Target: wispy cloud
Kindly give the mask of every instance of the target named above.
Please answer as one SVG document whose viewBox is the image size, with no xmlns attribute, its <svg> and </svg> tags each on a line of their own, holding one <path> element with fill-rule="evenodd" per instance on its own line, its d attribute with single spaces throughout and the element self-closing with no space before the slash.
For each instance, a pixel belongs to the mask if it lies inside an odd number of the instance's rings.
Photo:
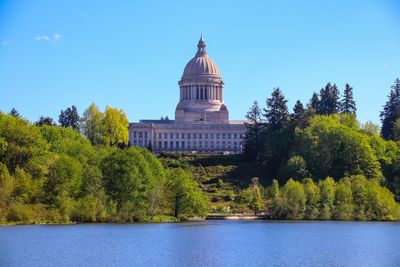
<svg viewBox="0 0 400 267">
<path fill-rule="evenodd" d="M 45 35 L 41 35 L 43 36 L 39 36 L 35 37 L 35 40 L 40 41 L 50 41 L 50 40 L 49 36 Z"/>
<path fill-rule="evenodd" d="M 57 43 L 62 40 L 64 36 L 62 34 L 58 33 L 54 33 L 52 36 L 46 35 L 36 36 L 34 39 L 38 41 L 47 41 L 45 42 L 53 41 L 53 43 Z"/>
<path fill-rule="evenodd" d="M 54 33 L 53 38 L 54 42 L 56 43 L 60 41 L 63 37 L 63 35 L 58 33 Z"/>
<path fill-rule="evenodd" d="M 5 40 L 1 42 L 0 41 L 0 46 L 7 46 L 12 44 L 12 42 L 10 41 Z"/>
</svg>

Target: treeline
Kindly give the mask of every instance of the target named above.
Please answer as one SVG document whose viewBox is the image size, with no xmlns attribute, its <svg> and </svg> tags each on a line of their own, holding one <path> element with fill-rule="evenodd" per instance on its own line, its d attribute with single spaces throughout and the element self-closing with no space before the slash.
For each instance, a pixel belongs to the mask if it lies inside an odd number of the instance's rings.
<svg viewBox="0 0 400 267">
<path fill-rule="evenodd" d="M 243 191 L 241 199 L 256 214 L 264 211 L 268 218 L 275 219 L 304 220 L 374 220 L 378 221 L 385 220 L 400 220 L 400 205 L 396 202 L 392 193 L 380 184 L 380 180 L 376 179 L 368 179 L 361 175 L 353 175 L 336 181 L 330 177 L 317 182 L 310 178 L 306 178 L 301 181 L 297 181 L 290 179 L 280 188 L 278 181 L 274 180 L 272 185 L 266 188 L 262 188 L 258 183 L 258 178 L 253 178 L 252 183 L 249 188 Z"/>
<path fill-rule="evenodd" d="M 108 107 L 104 113 L 98 112 L 93 104 L 85 113 L 82 119 L 78 117 L 75 108 L 66 109 L 60 117 L 61 126 L 56 126 L 52 123 L 33 124 L 22 118 L 15 111 L 11 116 L 0 112 L 0 223 L 30 223 L 99 222 L 118 222 L 175 220 L 193 216 L 205 216 L 208 204 L 203 195 L 200 186 L 191 178 L 191 174 L 180 169 L 167 169 L 162 166 L 157 158 L 146 149 L 135 147 L 127 148 L 127 122 L 124 118 L 122 111 Z M 82 136 L 81 130 L 87 137 Z"/>
<path fill-rule="evenodd" d="M 308 104 L 304 105 L 298 100 L 290 113 L 287 105 L 287 101 L 279 88 L 275 89 L 270 97 L 266 101 L 266 107 L 261 109 L 256 101 L 246 115 L 249 121 L 246 125 L 247 129 L 244 152 L 247 159 L 259 162 L 265 166 L 266 171 L 270 177 L 279 177 L 279 183 L 283 184 L 289 179 L 300 181 L 305 178 L 311 178 L 316 181 L 331 176 L 335 182 L 346 176 L 361 175 L 369 179 L 374 179 L 391 190 L 400 201 L 400 81 L 398 78 L 392 87 L 388 101 L 381 112 L 382 128 L 369 122 L 361 125 L 356 118 L 356 104 L 353 98 L 352 86 L 346 84 L 341 99 L 337 86 L 329 83 L 317 93 L 313 94 Z"/>
</svg>

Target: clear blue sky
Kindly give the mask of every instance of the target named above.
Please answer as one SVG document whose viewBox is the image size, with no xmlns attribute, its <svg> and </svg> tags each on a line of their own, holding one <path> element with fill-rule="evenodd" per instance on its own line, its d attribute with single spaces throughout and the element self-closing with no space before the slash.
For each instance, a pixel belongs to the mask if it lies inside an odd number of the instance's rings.
<svg viewBox="0 0 400 267">
<path fill-rule="evenodd" d="M 314 1 L 84 1 L 0 0 L 0 110 L 7 112 L 14 107 L 25 117 L 34 122 L 41 114 L 58 118 L 59 111 L 75 103 L 81 113 L 90 103 L 95 102 L 102 109 L 107 105 L 122 108 L 127 114 L 130 121 L 167 115 L 172 119 L 179 96 L 178 83 L 186 63 L 194 56 L 200 33 L 204 35 L 208 52 L 218 65 L 225 83 L 225 100 L 230 111 L 230 119 L 242 119 L 255 98 L 263 105 L 273 88 L 279 86 L 289 100 L 290 109 L 298 98 L 306 103 L 314 91 L 319 91 L 328 81 L 336 83 L 342 91 L 346 81 L 353 86 L 360 120 L 379 122 L 379 112 L 395 79 L 400 76 L 400 1 L 374 0 Z"/>
</svg>

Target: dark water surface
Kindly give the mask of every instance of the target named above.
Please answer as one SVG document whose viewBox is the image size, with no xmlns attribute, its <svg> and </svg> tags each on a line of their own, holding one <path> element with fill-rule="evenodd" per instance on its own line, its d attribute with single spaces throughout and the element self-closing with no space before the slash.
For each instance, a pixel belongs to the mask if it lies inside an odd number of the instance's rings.
<svg viewBox="0 0 400 267">
<path fill-rule="evenodd" d="M 113 224 L 30 226 L 20 226 L 0 227 L 0 266 L 400 266 L 400 223 L 354 222 L 274 222 L 252 221 L 207 221 L 207 222 L 164 224 L 133 224 L 125 225 Z"/>
</svg>

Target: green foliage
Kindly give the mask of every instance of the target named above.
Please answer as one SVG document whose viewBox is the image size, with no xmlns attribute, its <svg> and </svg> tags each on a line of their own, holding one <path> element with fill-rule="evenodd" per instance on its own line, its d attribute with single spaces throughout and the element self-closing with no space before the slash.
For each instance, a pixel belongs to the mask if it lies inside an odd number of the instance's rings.
<svg viewBox="0 0 400 267">
<path fill-rule="evenodd" d="M 301 183 L 290 179 L 284 186 L 280 188 L 278 183 L 275 179 L 272 185 L 266 190 L 267 213 L 270 218 L 277 219 L 316 219 L 327 220 L 331 219 L 340 220 L 367 220 L 388 221 L 400 219 L 400 205 L 396 202 L 393 194 L 386 188 L 381 185 L 379 179 L 368 179 L 361 175 L 356 175 L 343 178 L 336 182 L 331 178 L 327 178 L 319 181 L 318 186 L 309 178 L 304 179 Z"/>
<path fill-rule="evenodd" d="M 254 213 L 254 215 L 256 215 L 260 212 L 264 210 L 264 202 L 262 198 L 261 187 L 260 185 L 257 177 L 253 178 L 252 177 L 251 183 L 247 189 L 242 192 L 242 197 L 244 201 L 250 210 L 251 209 Z"/>
<path fill-rule="evenodd" d="M 359 129 L 354 126 L 350 127 L 345 125 L 353 125 L 352 120 L 342 120 L 342 116 L 329 117 L 325 116 L 316 116 L 310 119 L 309 126 L 304 129 L 297 129 L 296 134 L 296 146 L 295 151 L 304 158 L 313 177 L 320 178 L 331 176 L 337 179 L 346 175 L 362 174 L 368 177 L 382 177 L 379 163 L 369 141 L 369 137 L 360 133 Z"/>
<path fill-rule="evenodd" d="M 198 184 L 191 178 L 189 173 L 186 172 L 178 168 L 169 170 L 167 174 L 169 194 L 170 201 L 172 210 L 175 217 L 179 218 L 184 215 L 195 215 L 205 216 L 207 211 L 207 204 Z"/>
</svg>

